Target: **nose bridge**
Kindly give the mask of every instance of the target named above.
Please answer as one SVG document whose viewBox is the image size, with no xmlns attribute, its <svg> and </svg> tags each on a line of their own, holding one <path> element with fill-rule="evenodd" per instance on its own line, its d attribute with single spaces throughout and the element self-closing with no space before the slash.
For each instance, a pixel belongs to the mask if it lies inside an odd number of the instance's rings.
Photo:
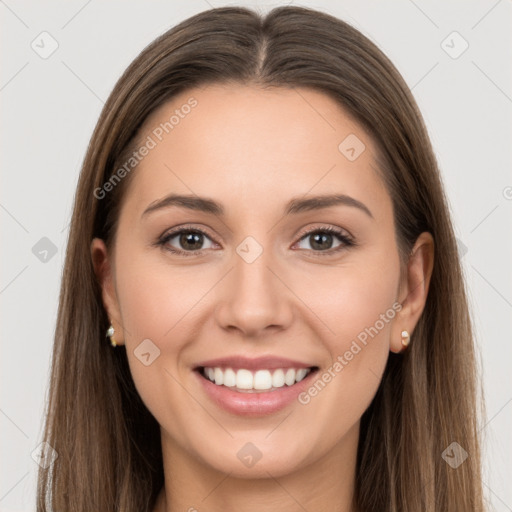
<svg viewBox="0 0 512 512">
<path fill-rule="evenodd" d="M 255 249 L 251 247 L 247 253 L 240 255 L 243 250 L 241 245 L 237 250 L 237 259 L 235 259 L 234 278 L 234 283 L 239 299 L 246 300 L 252 298 L 258 301 L 262 300 L 269 302 L 276 298 L 276 293 L 271 293 L 276 287 L 274 281 L 275 277 L 269 269 L 273 266 L 272 262 L 276 258 L 271 254 L 271 250 L 268 247 L 253 259 L 252 258 Z M 247 260 L 246 256 L 251 256 Z"/>
<path fill-rule="evenodd" d="M 223 328 L 235 327 L 247 334 L 255 334 L 269 326 L 278 327 L 284 327 L 291 321 L 291 306 L 287 289 L 276 275 L 277 261 L 270 246 L 269 237 L 265 238 L 265 246 L 252 237 L 247 237 L 236 248 L 236 252 L 233 256 L 234 267 L 229 274 L 229 278 L 219 299 L 220 303 L 217 309 L 217 319 Z"/>
</svg>

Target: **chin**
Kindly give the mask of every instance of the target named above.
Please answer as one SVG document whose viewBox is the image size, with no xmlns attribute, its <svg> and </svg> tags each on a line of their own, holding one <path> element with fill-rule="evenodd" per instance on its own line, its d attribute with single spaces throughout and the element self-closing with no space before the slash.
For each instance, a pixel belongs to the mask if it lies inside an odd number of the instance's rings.
<svg viewBox="0 0 512 512">
<path fill-rule="evenodd" d="M 222 449 L 209 450 L 207 458 L 202 454 L 203 463 L 220 472 L 228 474 L 232 477 L 244 479 L 279 477 L 289 474 L 298 470 L 303 466 L 307 465 L 306 459 L 308 455 L 301 456 L 300 449 L 305 444 L 298 442 L 289 444 L 285 447 L 281 444 L 271 444 L 268 440 L 260 442 L 245 440 L 234 441 Z M 265 433 L 262 438 L 269 434 Z"/>
</svg>

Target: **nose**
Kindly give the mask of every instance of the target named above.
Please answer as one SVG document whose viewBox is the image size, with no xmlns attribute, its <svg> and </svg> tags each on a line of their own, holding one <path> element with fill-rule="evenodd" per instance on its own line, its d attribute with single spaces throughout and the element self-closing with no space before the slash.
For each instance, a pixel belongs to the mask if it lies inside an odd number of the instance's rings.
<svg viewBox="0 0 512 512">
<path fill-rule="evenodd" d="M 218 304 L 215 311 L 216 321 L 221 328 L 230 331 L 238 331 L 246 338 L 261 338 L 270 332 L 274 333 L 287 328 L 291 324 L 293 317 L 293 294 L 287 286 L 285 274 L 272 258 L 269 251 L 264 251 L 257 259 L 251 262 L 246 261 L 236 253 L 234 257 L 234 266 L 223 281 L 218 291 Z"/>
</svg>

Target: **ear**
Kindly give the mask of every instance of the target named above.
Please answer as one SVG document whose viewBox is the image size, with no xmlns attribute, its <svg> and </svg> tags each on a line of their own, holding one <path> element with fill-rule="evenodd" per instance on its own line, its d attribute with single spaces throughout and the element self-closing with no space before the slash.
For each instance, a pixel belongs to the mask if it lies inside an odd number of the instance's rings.
<svg viewBox="0 0 512 512">
<path fill-rule="evenodd" d="M 405 281 L 401 283 L 399 295 L 399 300 L 402 305 L 402 308 L 397 315 L 391 330 L 390 351 L 397 353 L 403 350 L 401 333 L 406 329 L 411 337 L 411 344 L 414 340 L 412 334 L 424 308 L 427 299 L 429 286 L 434 263 L 434 241 L 432 235 L 428 232 L 423 232 L 417 239 L 409 257 Z"/>
<path fill-rule="evenodd" d="M 121 321 L 120 311 L 115 286 L 112 261 L 107 248 L 103 240 L 99 238 L 94 238 L 91 243 L 91 256 L 95 273 L 101 288 L 103 303 L 115 331 L 114 338 L 118 345 L 124 344 L 124 333 Z"/>
</svg>

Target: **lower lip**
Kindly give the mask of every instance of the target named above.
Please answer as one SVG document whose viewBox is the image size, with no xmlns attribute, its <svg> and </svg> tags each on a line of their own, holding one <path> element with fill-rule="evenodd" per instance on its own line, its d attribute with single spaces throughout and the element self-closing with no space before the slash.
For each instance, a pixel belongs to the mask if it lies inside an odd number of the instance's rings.
<svg viewBox="0 0 512 512">
<path fill-rule="evenodd" d="M 198 370 L 194 371 L 209 398 L 226 411 L 237 415 L 250 416 L 262 416 L 274 413 L 283 409 L 292 403 L 309 385 L 311 380 L 318 370 L 312 371 L 301 381 L 291 386 L 286 385 L 274 391 L 266 392 L 241 392 L 235 391 L 228 387 L 222 385 L 218 385 L 205 378 Z"/>
</svg>

